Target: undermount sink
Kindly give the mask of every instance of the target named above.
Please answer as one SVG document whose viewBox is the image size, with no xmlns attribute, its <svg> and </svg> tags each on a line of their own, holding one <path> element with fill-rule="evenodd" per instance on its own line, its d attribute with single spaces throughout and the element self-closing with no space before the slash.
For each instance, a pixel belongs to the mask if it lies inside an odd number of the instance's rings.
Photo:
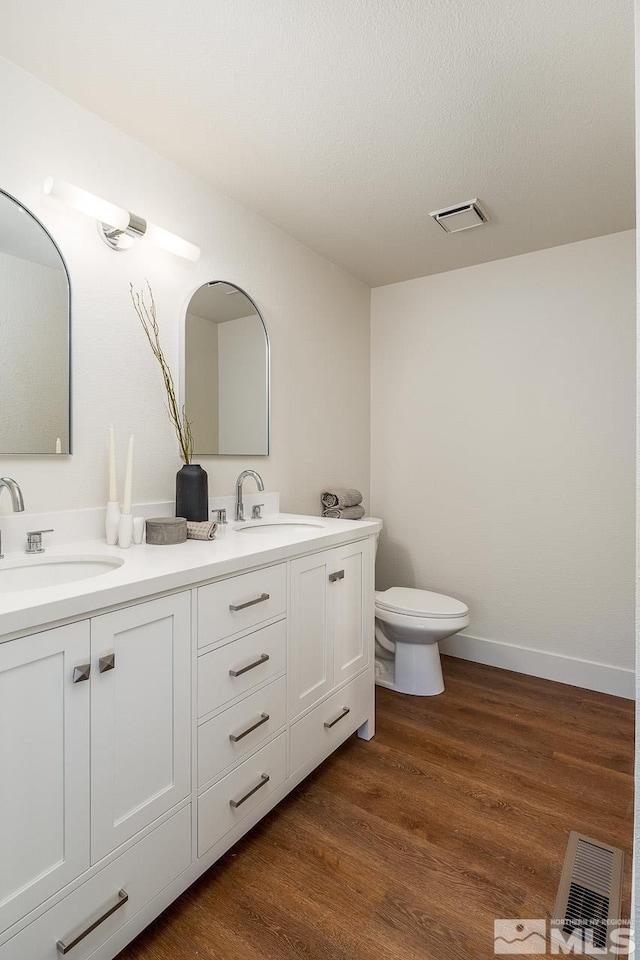
<svg viewBox="0 0 640 960">
<path fill-rule="evenodd" d="M 125 560 L 113 557 L 56 557 L 29 559 L 6 564 L 0 560 L 0 593 L 56 586 L 109 573 L 121 566 Z"/>
<path fill-rule="evenodd" d="M 306 521 L 297 521 L 293 520 L 281 521 L 270 521 L 266 520 L 253 523 L 248 523 L 235 527 L 236 531 L 241 533 L 246 532 L 265 535 L 276 533 L 280 531 L 287 532 L 293 532 L 296 530 L 324 528 L 325 524 L 319 522 L 315 523 Z"/>
</svg>

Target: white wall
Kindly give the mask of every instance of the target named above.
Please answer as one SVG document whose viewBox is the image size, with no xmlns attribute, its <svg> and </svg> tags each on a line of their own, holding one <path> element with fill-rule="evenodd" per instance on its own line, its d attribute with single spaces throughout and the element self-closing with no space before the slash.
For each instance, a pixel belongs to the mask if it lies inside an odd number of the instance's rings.
<svg viewBox="0 0 640 960">
<path fill-rule="evenodd" d="M 72 283 L 74 456 L 60 460 L 0 458 L 2 473 L 20 481 L 29 511 L 100 505 L 107 497 L 106 442 L 108 425 L 116 425 L 122 462 L 128 433 L 136 434 L 137 452 L 134 500 L 170 499 L 179 462 L 175 437 L 166 416 L 160 375 L 129 300 L 129 281 L 140 287 L 147 276 L 154 288 L 164 348 L 176 375 L 179 351 L 179 325 L 192 293 L 206 281 L 224 278 L 249 291 L 265 317 L 272 348 L 272 454 L 270 458 L 203 458 L 213 495 L 229 494 L 239 470 L 251 465 L 262 473 L 267 489 L 280 490 L 284 510 L 319 513 L 319 494 L 326 483 L 354 485 L 369 493 L 369 291 L 366 286 L 244 208 L 221 195 L 9 63 L 0 60 L 0 128 L 6 132 L 0 156 L 0 186 L 26 204 L 51 231 L 68 263 Z M 47 174 L 70 181 L 131 210 L 202 246 L 202 260 L 192 265 L 139 240 L 128 252 L 114 253 L 99 241 L 93 221 L 42 196 L 42 183 Z M 10 510 L 7 496 L 0 498 L 0 514 Z"/>
<path fill-rule="evenodd" d="M 458 646 L 457 652 L 560 679 L 582 677 L 580 661 L 591 661 L 628 671 L 633 668 L 634 546 L 634 232 L 630 231 L 380 288 L 372 291 L 372 512 L 385 520 L 377 568 L 380 589 L 396 584 L 426 587 L 461 598 L 470 606 L 471 624 L 465 633 L 486 642 Z M 592 686 L 608 676 L 614 690 L 632 692 L 632 674 L 586 667 Z M 541 657 L 519 653 L 523 647 L 543 652 Z"/>
<path fill-rule="evenodd" d="M 38 452 L 52 454 L 56 452 L 56 440 L 60 438 L 62 450 L 68 451 L 69 415 L 68 407 L 69 389 L 68 298 L 66 277 L 63 270 L 0 252 L 0 448 L 17 453 Z"/>
<path fill-rule="evenodd" d="M 640 864 L 640 790 L 637 785 L 640 777 L 640 736 L 636 735 L 640 727 L 640 672 L 638 668 L 640 645 L 640 592 L 636 592 L 636 697 L 635 806 L 635 815 L 631 917 L 636 933 L 636 940 L 640 933 L 640 898 L 638 894 L 638 884 Z M 636 0 L 635 5 L 635 99 L 636 121 L 636 223 L 640 223 L 640 1 Z M 636 348 L 637 372 L 640 368 L 640 303 L 640 235 L 636 230 L 636 323 L 637 327 Z M 636 376 L 636 438 L 637 448 L 636 471 L 636 503 L 640 502 L 640 379 Z M 636 512 L 636 583 L 640 578 L 640 513 Z"/>
<path fill-rule="evenodd" d="M 185 407 L 192 429 L 195 453 L 218 450 L 219 435 L 218 368 L 218 324 L 192 313 L 187 313 L 187 334 L 185 338 L 185 369 L 190 372 L 185 384 Z"/>
<path fill-rule="evenodd" d="M 266 394 L 267 390 L 267 370 L 264 328 L 260 318 L 254 315 L 218 324 L 219 442 L 219 449 L 223 452 L 266 450 L 268 439 Z"/>
</svg>

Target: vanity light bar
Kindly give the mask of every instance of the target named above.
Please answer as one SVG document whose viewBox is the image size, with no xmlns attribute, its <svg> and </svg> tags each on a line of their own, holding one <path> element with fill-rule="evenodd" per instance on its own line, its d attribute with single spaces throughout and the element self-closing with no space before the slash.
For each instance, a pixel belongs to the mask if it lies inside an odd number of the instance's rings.
<svg viewBox="0 0 640 960">
<path fill-rule="evenodd" d="M 44 193 L 64 202 L 73 208 L 96 219 L 101 237 L 111 249 L 122 250 L 131 246 L 135 238 L 145 236 L 159 247 L 193 262 L 199 260 L 201 252 L 199 247 L 164 229 L 122 208 L 69 183 L 48 177 L 44 183 Z"/>
</svg>

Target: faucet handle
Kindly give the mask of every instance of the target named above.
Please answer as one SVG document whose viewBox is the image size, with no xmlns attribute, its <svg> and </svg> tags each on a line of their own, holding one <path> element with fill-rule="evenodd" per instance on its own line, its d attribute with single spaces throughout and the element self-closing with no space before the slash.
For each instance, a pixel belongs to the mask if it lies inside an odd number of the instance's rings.
<svg viewBox="0 0 640 960">
<path fill-rule="evenodd" d="M 212 514 L 217 516 L 217 522 L 221 524 L 227 524 L 226 508 L 217 508 L 212 510 Z"/>
<path fill-rule="evenodd" d="M 264 507 L 264 503 L 259 504 L 255 504 L 252 508 L 252 519 L 262 519 L 261 508 Z"/>
<path fill-rule="evenodd" d="M 27 545 L 25 551 L 28 554 L 36 554 L 43 553 L 44 549 L 42 545 L 42 535 L 46 533 L 54 532 L 53 529 L 44 529 L 46 530 L 31 531 L 26 533 L 27 539 Z"/>
</svg>

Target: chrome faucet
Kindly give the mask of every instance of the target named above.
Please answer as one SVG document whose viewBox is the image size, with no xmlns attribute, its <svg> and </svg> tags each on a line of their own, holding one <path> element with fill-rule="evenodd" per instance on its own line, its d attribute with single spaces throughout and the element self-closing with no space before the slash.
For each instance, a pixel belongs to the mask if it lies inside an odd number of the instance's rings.
<svg viewBox="0 0 640 960">
<path fill-rule="evenodd" d="M 24 512 L 24 503 L 22 493 L 19 486 L 16 481 L 8 477 L 0 478 L 0 495 L 4 487 L 9 491 L 12 503 L 13 512 Z M 0 559 L 3 558 L 1 542 L 1 532 L 0 535 Z"/>
<path fill-rule="evenodd" d="M 9 477 L 0 478 L 0 494 L 3 487 L 8 489 L 12 502 L 13 512 L 24 512 L 24 503 L 22 493 L 19 486 L 16 481 Z"/>
<path fill-rule="evenodd" d="M 244 521 L 243 486 L 244 480 L 249 477 L 254 477 L 259 491 L 264 491 L 264 484 L 262 479 L 256 471 L 250 469 L 242 472 L 239 476 L 236 483 L 236 494 L 235 517 L 235 521 Z"/>
</svg>

